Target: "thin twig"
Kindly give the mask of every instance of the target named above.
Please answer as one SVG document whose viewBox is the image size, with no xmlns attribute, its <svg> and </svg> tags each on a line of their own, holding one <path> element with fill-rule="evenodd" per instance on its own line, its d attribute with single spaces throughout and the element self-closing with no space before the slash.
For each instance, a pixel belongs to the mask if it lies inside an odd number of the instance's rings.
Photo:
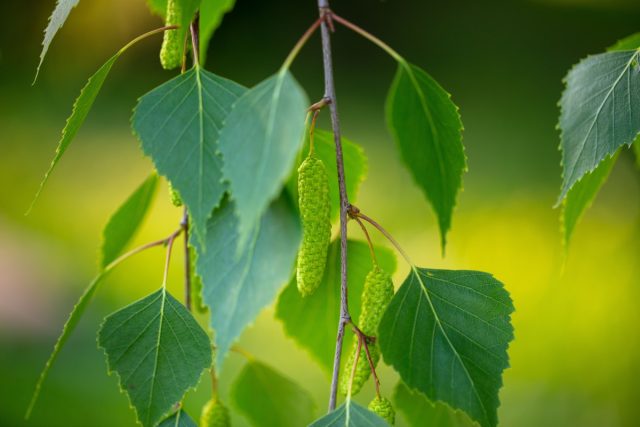
<svg viewBox="0 0 640 427">
<path fill-rule="evenodd" d="M 169 268 L 171 255 L 174 241 L 178 234 L 174 233 L 169 238 L 167 244 L 166 256 L 162 284 L 162 288 L 166 290 L 166 286 L 167 282 Z"/>
<path fill-rule="evenodd" d="M 320 17 L 309 27 L 294 46 L 281 67 L 281 70 L 287 70 L 302 48 L 324 19 Z"/>
<path fill-rule="evenodd" d="M 352 393 L 353 384 L 358 363 L 360 356 L 363 343 L 364 339 L 361 335 L 357 335 L 358 342 L 357 347 L 356 356 L 353 364 L 349 382 L 347 394 L 348 398 L 350 398 Z"/>
<path fill-rule="evenodd" d="M 171 235 L 163 239 L 160 239 L 143 245 L 133 249 L 127 252 L 116 259 L 107 265 L 104 269 L 106 271 L 110 270 L 120 263 L 128 258 L 141 252 L 147 249 L 158 246 L 165 245 L 169 242 L 170 239 L 174 238 L 182 232 L 181 228 L 172 233 Z"/>
<path fill-rule="evenodd" d="M 370 344 L 374 344 L 377 338 L 366 335 L 352 320 L 351 324 L 353 328 L 353 331 L 356 335 L 364 344 L 365 353 L 367 358 L 368 363 L 373 377 L 377 396 L 380 397 L 380 383 L 379 378 L 376 371 L 375 364 L 372 358 L 369 347 Z M 360 352 L 359 350 L 358 356 Z"/>
<path fill-rule="evenodd" d="M 397 61 L 403 63 L 405 62 L 404 58 L 396 51 L 387 44 L 375 36 L 368 32 L 362 28 L 339 16 L 331 12 L 331 18 L 337 22 L 369 40 L 378 46 L 386 52 L 391 56 Z"/>
<path fill-rule="evenodd" d="M 189 242 L 189 222 L 188 211 L 185 206 L 183 217 L 181 222 L 181 226 L 184 232 L 184 286 L 185 302 L 185 306 L 187 310 L 191 311 L 191 262 Z"/>
<path fill-rule="evenodd" d="M 370 236 L 366 227 L 362 221 L 358 216 L 354 216 L 351 218 L 355 219 L 358 224 L 361 228 L 366 238 L 370 252 L 370 253 L 374 266 L 378 266 L 378 264 L 373 245 Z"/>
<path fill-rule="evenodd" d="M 330 37 L 330 29 L 327 18 L 331 14 L 328 0 L 318 0 L 318 4 L 321 21 L 321 30 L 325 87 L 325 98 L 328 100 L 336 150 L 336 158 L 340 200 L 340 224 L 341 260 L 340 317 L 338 327 L 334 357 L 332 378 L 329 402 L 329 411 L 334 411 L 336 404 L 338 381 L 345 326 L 351 320 L 348 307 L 347 264 L 347 214 L 349 203 L 346 189 L 340 127 L 333 73 L 331 44 Z"/>
</svg>

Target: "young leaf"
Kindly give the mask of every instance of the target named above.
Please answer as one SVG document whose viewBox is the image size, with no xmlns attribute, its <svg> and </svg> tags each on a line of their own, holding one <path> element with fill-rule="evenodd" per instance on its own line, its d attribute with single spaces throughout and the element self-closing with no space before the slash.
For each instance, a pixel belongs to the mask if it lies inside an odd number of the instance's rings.
<svg viewBox="0 0 640 427">
<path fill-rule="evenodd" d="M 299 385 L 263 363 L 253 360 L 245 365 L 232 386 L 231 396 L 236 407 L 255 427 L 269 427 L 273 426 L 286 427 L 297 427 L 308 423 L 313 420 L 313 415 L 315 411 L 315 405 L 313 399 L 309 393 Z M 266 398 L 256 399 L 258 395 Z"/>
<path fill-rule="evenodd" d="M 57 0 L 57 2 L 53 12 L 49 19 L 42 44 L 42 50 L 40 54 L 40 59 L 37 68 L 34 83 L 37 79 L 41 66 L 51 43 L 58 30 L 61 28 L 68 17 L 71 11 L 79 2 L 79 0 Z"/>
<path fill-rule="evenodd" d="M 617 158 L 617 153 L 613 156 L 605 159 L 592 171 L 586 174 L 572 187 L 563 201 L 562 214 L 562 228 L 563 232 L 565 249 L 567 249 L 572 235 L 576 225 L 584 212 L 592 203 L 595 197 L 604 183 L 607 179 Z"/>
<path fill-rule="evenodd" d="M 314 133 L 314 148 L 316 156 L 323 161 L 329 177 L 329 194 L 331 202 L 331 219 L 337 219 L 339 212 L 339 191 L 337 179 L 337 171 L 335 146 L 332 132 L 316 129 Z M 345 183 L 350 202 L 356 203 L 360 185 L 366 178 L 368 165 L 366 156 L 361 146 L 343 137 L 342 142 L 344 167 L 348 172 L 345 177 Z M 299 158 L 287 183 L 287 189 L 296 201 L 298 200 L 297 185 L 297 169 L 309 150 L 309 142 L 307 137 L 304 146 L 300 153 Z"/>
<path fill-rule="evenodd" d="M 410 426 L 415 427 L 429 426 L 430 427 L 472 427 L 476 425 L 460 411 L 454 411 L 446 405 L 438 402 L 434 403 L 430 402 L 426 397 L 418 392 L 410 390 L 404 383 L 399 382 L 395 389 L 393 399 L 396 406 L 403 414 Z"/>
<path fill-rule="evenodd" d="M 461 187 L 461 177 L 466 168 L 466 163 L 462 141 L 462 125 L 457 106 L 451 101 L 450 96 L 435 80 L 419 67 L 400 61 L 396 75 L 388 95 L 386 105 L 387 123 L 400 150 L 403 160 L 409 169 L 415 181 L 425 194 L 437 215 L 441 236 L 441 244 L 443 252 L 446 244 L 446 235 L 450 227 L 457 194 Z"/>
<path fill-rule="evenodd" d="M 179 403 L 187 390 L 197 384 L 203 370 L 211 367 L 211 348 L 209 338 L 185 307 L 163 288 L 150 295 L 108 316 L 98 332 L 98 344 L 104 351 L 107 357 L 109 372 L 117 372 L 121 388 L 127 395 L 136 412 L 138 420 L 145 427 L 154 426 Z"/>
<path fill-rule="evenodd" d="M 25 419 L 29 419 L 33 409 L 39 397 L 43 383 L 46 379 L 51 368 L 57 359 L 60 352 L 75 329 L 78 323 L 85 311 L 97 289 L 98 285 L 104 280 L 110 270 L 104 270 L 97 275 L 87 287 L 82 294 L 73 308 L 64 326 L 62 331 L 55 344 L 53 350 L 48 359 L 39 377 L 25 415 Z"/>
<path fill-rule="evenodd" d="M 195 68 L 163 84 L 142 97 L 135 108 L 132 120 L 132 128 L 141 142 L 143 151 L 152 159 L 159 173 L 167 177 L 188 208 L 194 227 L 195 233 L 202 242 L 204 239 L 207 219 L 211 216 L 212 211 L 218 204 L 225 190 L 225 186 L 222 182 L 222 160 L 216 153 L 220 129 L 232 105 L 245 89 L 231 81 L 204 70 L 199 67 Z"/>
<path fill-rule="evenodd" d="M 100 268 L 103 269 L 118 257 L 131 240 L 137 231 L 146 215 L 155 194 L 158 179 L 155 173 L 148 177 L 122 205 L 118 209 L 110 218 L 103 232 L 103 241 L 101 251 Z"/>
<path fill-rule="evenodd" d="M 276 317 L 281 320 L 287 334 L 308 351 L 329 375 L 332 370 L 332 363 L 335 347 L 335 334 L 338 326 L 340 297 L 340 241 L 336 240 L 330 244 L 327 259 L 327 264 L 322 282 L 314 294 L 303 298 L 298 291 L 294 278 L 280 295 L 276 309 Z M 360 298 L 366 276 L 372 266 L 370 253 L 366 243 L 359 241 L 348 241 L 348 259 L 349 307 L 352 318 L 357 319 L 360 312 Z M 375 247 L 376 255 L 380 267 L 392 275 L 396 268 L 396 260 L 392 251 L 382 247 Z"/>
<path fill-rule="evenodd" d="M 223 170 L 224 176 L 230 183 L 231 197 L 235 202 L 238 219 L 239 248 L 241 252 L 250 234 L 270 204 L 278 195 L 292 167 L 303 140 L 305 113 L 308 103 L 306 95 L 288 71 L 283 70 L 244 93 L 234 105 L 221 132 L 219 144 L 224 160 Z"/>
<path fill-rule="evenodd" d="M 634 106 L 640 105 L 640 66 L 638 62 L 640 50 L 624 50 L 605 53 L 588 57 L 572 68 L 565 79 L 566 87 L 560 102 L 561 111 L 560 120 L 563 178 L 562 188 L 558 203 L 566 196 L 571 187 L 587 173 L 593 171 L 600 162 L 611 156 L 623 145 L 631 145 L 640 131 L 640 115 L 632 113 Z"/>
<path fill-rule="evenodd" d="M 214 32 L 220 24 L 224 15 L 234 7 L 235 0 L 218 0 L 214 1 L 206 0 L 202 0 L 200 5 L 199 16 L 199 25 L 200 33 L 199 44 L 200 60 L 201 64 L 205 64 L 209 42 Z"/>
<path fill-rule="evenodd" d="M 120 55 L 137 42 L 151 35 L 162 31 L 158 29 L 144 34 L 136 38 L 123 47 L 94 73 L 83 88 L 74 103 L 72 112 L 67 121 L 58 144 L 55 155 L 41 182 L 27 213 L 31 211 L 51 173 L 77 133 L 87 116 L 101 88 L 113 65 Z"/>
<path fill-rule="evenodd" d="M 192 237 L 191 242 L 198 252 L 196 269 L 203 282 L 202 296 L 205 303 L 209 306 L 211 327 L 215 331 L 216 357 L 216 365 L 220 367 L 230 347 L 243 331 L 276 296 L 281 288 L 290 279 L 301 236 L 299 220 L 289 201 L 282 197 L 275 201 L 251 231 L 249 241 L 241 252 L 237 252 L 238 238 L 236 208 L 235 203 L 225 199 L 208 222 L 205 245 L 208 251 L 203 252 L 201 243 Z"/>
<path fill-rule="evenodd" d="M 423 393 L 432 401 L 440 400 L 454 408 L 463 410 L 483 427 L 495 427 L 497 423 L 498 393 L 502 383 L 502 371 L 509 366 L 507 351 L 509 343 L 513 338 L 513 329 L 510 323 L 510 314 L 514 311 L 511 299 L 501 283 L 487 273 L 467 271 L 435 270 L 414 267 L 388 307 L 379 326 L 379 344 L 386 363 L 393 365 L 407 385 Z"/>
<path fill-rule="evenodd" d="M 172 415 L 161 422 L 157 427 L 197 427 L 197 425 L 189 416 L 185 411 L 182 409 Z"/>
<path fill-rule="evenodd" d="M 343 405 L 309 425 L 309 427 L 387 427 L 388 423 L 384 420 L 374 413 L 352 401 L 348 398 Z"/>
</svg>

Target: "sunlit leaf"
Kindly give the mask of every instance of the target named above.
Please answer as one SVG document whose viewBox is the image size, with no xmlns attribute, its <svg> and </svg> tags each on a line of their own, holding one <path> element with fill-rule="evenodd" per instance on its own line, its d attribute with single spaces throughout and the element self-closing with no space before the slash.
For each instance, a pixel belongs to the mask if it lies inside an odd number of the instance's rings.
<svg viewBox="0 0 640 427">
<path fill-rule="evenodd" d="M 441 235 L 441 244 L 443 251 L 446 244 L 446 235 L 451 225 L 451 219 L 457 194 L 461 187 L 462 175 L 466 168 L 466 163 L 462 139 L 462 125 L 457 106 L 451 100 L 450 96 L 435 80 L 419 67 L 401 61 L 387 98 L 386 109 L 388 125 L 399 148 L 404 162 L 410 171 L 415 181 L 424 193 L 431 204 L 437 216 Z"/>
<path fill-rule="evenodd" d="M 127 395 L 136 412 L 138 420 L 145 427 L 154 426 L 174 408 L 188 390 L 196 385 L 204 369 L 211 367 L 211 348 L 209 338 L 184 306 L 163 288 L 150 295 L 108 316 L 98 332 L 98 344 L 105 352 L 110 373 L 115 371 L 119 378 L 120 387 Z"/>
<path fill-rule="evenodd" d="M 563 201 L 562 212 L 562 226 L 565 248 L 568 248 L 569 243 L 576 225 L 584 212 L 592 203 L 600 189 L 607 179 L 617 159 L 617 154 L 604 160 L 592 171 L 584 175 L 571 189 Z"/>
<path fill-rule="evenodd" d="M 495 427 L 497 423 L 498 394 L 502 384 L 502 373 L 509 365 L 507 350 L 509 343 L 513 338 L 513 329 L 510 322 L 510 314 L 514 311 L 511 299 L 501 283 L 489 274 L 475 271 L 458 271 L 415 268 L 411 272 L 390 303 L 379 326 L 379 343 L 385 362 L 393 366 L 407 385 L 423 393 L 432 401 L 441 401 L 456 409 L 463 410 L 483 427 Z"/>
<path fill-rule="evenodd" d="M 188 208 L 196 234 L 202 242 L 204 238 L 207 220 L 219 202 L 225 190 L 225 186 L 222 181 L 222 160 L 216 153 L 220 129 L 232 105 L 245 89 L 231 81 L 204 70 L 199 67 L 195 68 L 163 84 L 142 97 L 136 106 L 132 120 L 132 126 L 141 143 L 143 150 L 153 161 L 159 173 L 166 177 L 177 191 Z"/>
<path fill-rule="evenodd" d="M 233 8 L 236 0 L 201 0 L 199 14 L 199 26 L 200 30 L 199 37 L 200 60 L 203 65 L 206 61 L 207 51 L 210 40 L 214 32 L 218 27 L 222 21 L 223 16 Z"/>
<path fill-rule="evenodd" d="M 369 410 L 348 399 L 345 403 L 330 413 L 317 420 L 308 426 L 312 427 L 387 427 L 388 423 L 377 415 Z"/>
<path fill-rule="evenodd" d="M 279 194 L 293 166 L 297 154 L 303 141 L 304 123 L 308 101 L 303 91 L 288 71 L 281 71 L 244 93 L 236 102 L 221 131 L 219 144 L 224 160 L 223 170 L 225 179 L 229 181 L 231 197 L 235 202 L 238 219 L 239 243 L 238 247 L 241 251 L 251 233 L 270 204 Z"/>
<path fill-rule="evenodd" d="M 276 309 L 276 315 L 282 322 L 287 334 L 308 351 L 327 373 L 331 374 L 340 306 L 340 243 L 338 239 L 329 246 L 326 268 L 323 279 L 318 289 L 311 295 L 303 298 L 297 289 L 295 277 L 280 295 Z M 357 319 L 360 312 L 360 298 L 364 285 L 365 277 L 372 267 L 370 252 L 366 243 L 359 241 L 348 241 L 348 264 L 349 306 L 352 318 Z M 376 255 L 380 267 L 392 275 L 396 268 L 396 259 L 392 251 L 381 247 L 375 247 Z"/>
<path fill-rule="evenodd" d="M 197 427 L 197 425 L 189 416 L 184 410 L 179 410 L 179 411 L 162 421 L 157 427 Z"/>
<path fill-rule="evenodd" d="M 160 32 L 158 29 L 144 34 L 133 40 L 122 48 L 94 73 L 83 88 L 74 103 L 72 113 L 68 118 L 57 147 L 55 155 L 41 182 L 27 213 L 29 213 L 33 207 L 43 189 L 45 184 L 58 162 L 65 152 L 86 118 L 99 92 L 115 61 L 131 46 L 141 40 L 153 34 Z"/>
<path fill-rule="evenodd" d="M 157 185 L 157 175 L 154 173 L 145 180 L 129 197 L 110 218 L 103 231 L 103 241 L 101 251 L 100 269 L 104 268 L 118 257 L 134 236 L 145 217 L 153 199 Z"/>
<path fill-rule="evenodd" d="M 608 52 L 588 57 L 572 68 L 565 79 L 566 87 L 560 102 L 561 111 L 560 120 L 563 178 L 562 190 L 558 202 L 564 198 L 573 185 L 581 179 L 585 174 L 594 170 L 600 162 L 612 156 L 622 145 L 630 145 L 636 138 L 640 130 L 640 115 L 632 113 L 640 101 L 640 66 L 638 62 L 640 51 L 634 50 Z"/>
<path fill-rule="evenodd" d="M 263 363 L 252 360 L 245 365 L 232 386 L 231 394 L 235 407 L 256 427 L 296 427 L 304 425 L 313 420 L 313 415 L 315 411 L 315 404 L 309 393 L 299 385 Z M 255 398 L 261 395 L 265 398 Z"/>
<path fill-rule="evenodd" d="M 57 0 L 56 5 L 47 25 L 42 45 L 42 49 L 40 55 L 40 59 L 38 64 L 34 82 L 36 81 L 45 56 L 52 41 L 57 32 L 63 25 L 67 19 L 71 11 L 79 2 L 79 0 Z"/>
<path fill-rule="evenodd" d="M 209 306 L 211 326 L 215 333 L 216 355 L 216 365 L 220 368 L 229 349 L 248 325 L 252 323 L 260 312 L 273 301 L 282 287 L 290 280 L 295 259 L 301 237 L 301 231 L 298 217 L 287 198 L 282 197 L 274 202 L 251 231 L 249 241 L 240 253 L 236 251 L 238 242 L 237 217 L 234 211 L 236 204 L 226 199 L 209 220 L 206 235 L 206 252 L 202 252 L 202 247 L 197 240 L 192 238 L 191 242 L 198 251 L 197 270 L 203 282 L 202 296 L 205 303 Z"/>
<path fill-rule="evenodd" d="M 432 403 L 423 395 L 416 391 L 411 391 L 404 383 L 399 382 L 395 389 L 393 399 L 397 408 L 412 427 L 421 427 L 425 426 L 434 427 L 472 427 L 476 425 L 460 411 L 454 411 L 449 407 L 442 403 Z"/>
<path fill-rule="evenodd" d="M 331 204 L 331 218 L 335 220 L 338 216 L 340 207 L 335 146 L 333 134 L 324 130 L 316 129 L 314 138 L 315 154 L 324 163 L 329 179 L 329 192 Z M 368 167 L 367 158 L 361 146 L 343 137 L 342 139 L 343 159 L 345 171 L 345 184 L 350 203 L 356 203 L 361 183 L 365 180 Z M 293 173 L 287 183 L 287 189 L 297 201 L 297 169 L 309 152 L 309 142 L 307 138 L 293 169 Z"/>
<path fill-rule="evenodd" d="M 640 47 L 640 31 L 624 38 L 620 40 L 613 45 L 608 48 L 607 51 L 614 51 L 631 50 L 636 49 Z"/>
</svg>

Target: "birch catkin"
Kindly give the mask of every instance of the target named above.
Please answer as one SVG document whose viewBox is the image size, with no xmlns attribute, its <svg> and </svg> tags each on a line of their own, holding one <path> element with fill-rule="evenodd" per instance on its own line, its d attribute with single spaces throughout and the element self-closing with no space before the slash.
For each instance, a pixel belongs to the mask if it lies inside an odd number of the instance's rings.
<svg viewBox="0 0 640 427">
<path fill-rule="evenodd" d="M 395 421 L 395 411 L 390 401 L 386 398 L 377 396 L 368 404 L 368 409 L 375 413 L 386 421 L 391 425 L 394 425 Z"/>
<path fill-rule="evenodd" d="M 229 412 L 227 408 L 223 405 L 221 401 L 215 398 L 213 398 L 207 402 L 203 408 L 201 416 L 200 425 L 202 427 L 230 427 L 231 425 Z"/>
<path fill-rule="evenodd" d="M 302 296 L 311 295 L 320 285 L 324 272 L 331 231 L 329 189 L 328 176 L 323 162 L 311 153 L 298 168 L 298 187 L 300 212 L 303 228 L 303 238 L 297 261 L 297 287 Z"/>
<path fill-rule="evenodd" d="M 181 50 L 183 41 L 180 38 L 180 34 L 184 33 L 176 29 L 164 31 L 162 46 L 160 52 L 160 61 L 163 68 L 169 70 L 179 67 L 182 61 L 182 54 Z M 167 0 L 166 21 L 166 26 L 179 25 L 182 18 L 182 11 L 178 0 Z"/>
<path fill-rule="evenodd" d="M 363 333 L 368 336 L 377 336 L 377 328 L 382 316 L 393 296 L 394 290 L 390 275 L 376 265 L 367 275 L 362 295 L 362 306 L 358 326 Z M 371 370 L 364 346 L 362 346 L 356 367 L 351 391 L 353 395 L 357 394 L 370 376 Z M 358 351 L 358 340 L 355 336 L 352 350 L 343 371 L 341 385 L 341 393 L 348 394 L 352 366 L 355 362 Z M 368 347 L 372 362 L 375 368 L 380 358 L 380 352 L 377 344 L 369 344 Z"/>
</svg>

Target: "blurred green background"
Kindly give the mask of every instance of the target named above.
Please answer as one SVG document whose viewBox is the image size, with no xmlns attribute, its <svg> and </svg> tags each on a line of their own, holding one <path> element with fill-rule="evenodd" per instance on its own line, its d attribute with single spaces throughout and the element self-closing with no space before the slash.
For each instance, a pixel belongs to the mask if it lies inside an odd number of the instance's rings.
<svg viewBox="0 0 640 427">
<path fill-rule="evenodd" d="M 640 4 L 635 0 L 484 0 L 423 1 L 334 0 L 333 9 L 381 37 L 411 61 L 425 68 L 449 91 L 461 109 L 469 169 L 454 217 L 446 258 L 441 258 L 434 215 L 402 166 L 385 126 L 383 104 L 395 65 L 382 51 L 340 27 L 333 38 L 338 97 L 345 135 L 364 146 L 370 160 L 369 175 L 357 203 L 388 228 L 422 266 L 487 270 L 505 283 L 514 300 L 516 338 L 509 350 L 512 367 L 505 372 L 499 414 L 502 426 L 638 426 L 640 417 L 637 384 L 640 374 L 640 199 L 640 180 L 630 152 L 624 153 L 605 187 L 580 224 L 566 260 L 560 242 L 558 210 L 552 210 L 560 182 L 556 103 L 562 90 L 561 79 L 572 64 L 588 54 L 600 52 L 618 39 L 640 30 Z M 51 158 L 72 103 L 89 75 L 129 39 L 162 23 L 148 13 L 143 0 L 81 1 L 53 43 L 36 86 L 31 87 L 43 31 L 54 0 L 2 2 L 3 23 L 0 27 L 0 401 L 0 426 L 128 426 L 136 423 L 115 378 L 107 376 L 104 357 L 95 345 L 95 333 L 104 315 L 158 288 L 161 279 L 163 250 L 152 250 L 124 264 L 103 286 L 53 370 L 29 425 L 22 418 L 35 382 L 69 310 L 94 273 L 101 230 L 109 215 L 152 170 L 128 127 L 135 99 L 175 74 L 161 70 L 157 57 L 161 36 L 143 42 L 126 53 L 115 66 L 87 120 L 30 216 L 23 215 Z M 248 86 L 276 71 L 292 45 L 316 16 L 315 1 L 238 1 L 211 43 L 207 68 Z M 329 381 L 319 367 L 285 334 L 270 307 L 242 337 L 241 345 L 313 392 L 320 414 L 326 406 Z M 292 68 L 312 100 L 322 96 L 322 73 L 319 37 L 313 37 Z M 134 245 L 166 236 L 181 218 L 161 189 L 149 218 Z M 229 355 L 221 381 L 223 398 L 244 360 L 236 354 Z M 197 392 L 189 394 L 185 407 L 196 417 L 209 392 L 205 380 Z M 389 394 L 397 379 L 390 369 L 382 369 L 383 388 Z M 180 266 L 176 256 L 170 286 L 180 295 Z M 399 284 L 408 270 L 400 261 L 395 283 Z M 373 392 L 370 384 L 359 400 L 365 404 Z M 246 420 L 234 413 L 234 425 L 246 425 Z"/>
</svg>

